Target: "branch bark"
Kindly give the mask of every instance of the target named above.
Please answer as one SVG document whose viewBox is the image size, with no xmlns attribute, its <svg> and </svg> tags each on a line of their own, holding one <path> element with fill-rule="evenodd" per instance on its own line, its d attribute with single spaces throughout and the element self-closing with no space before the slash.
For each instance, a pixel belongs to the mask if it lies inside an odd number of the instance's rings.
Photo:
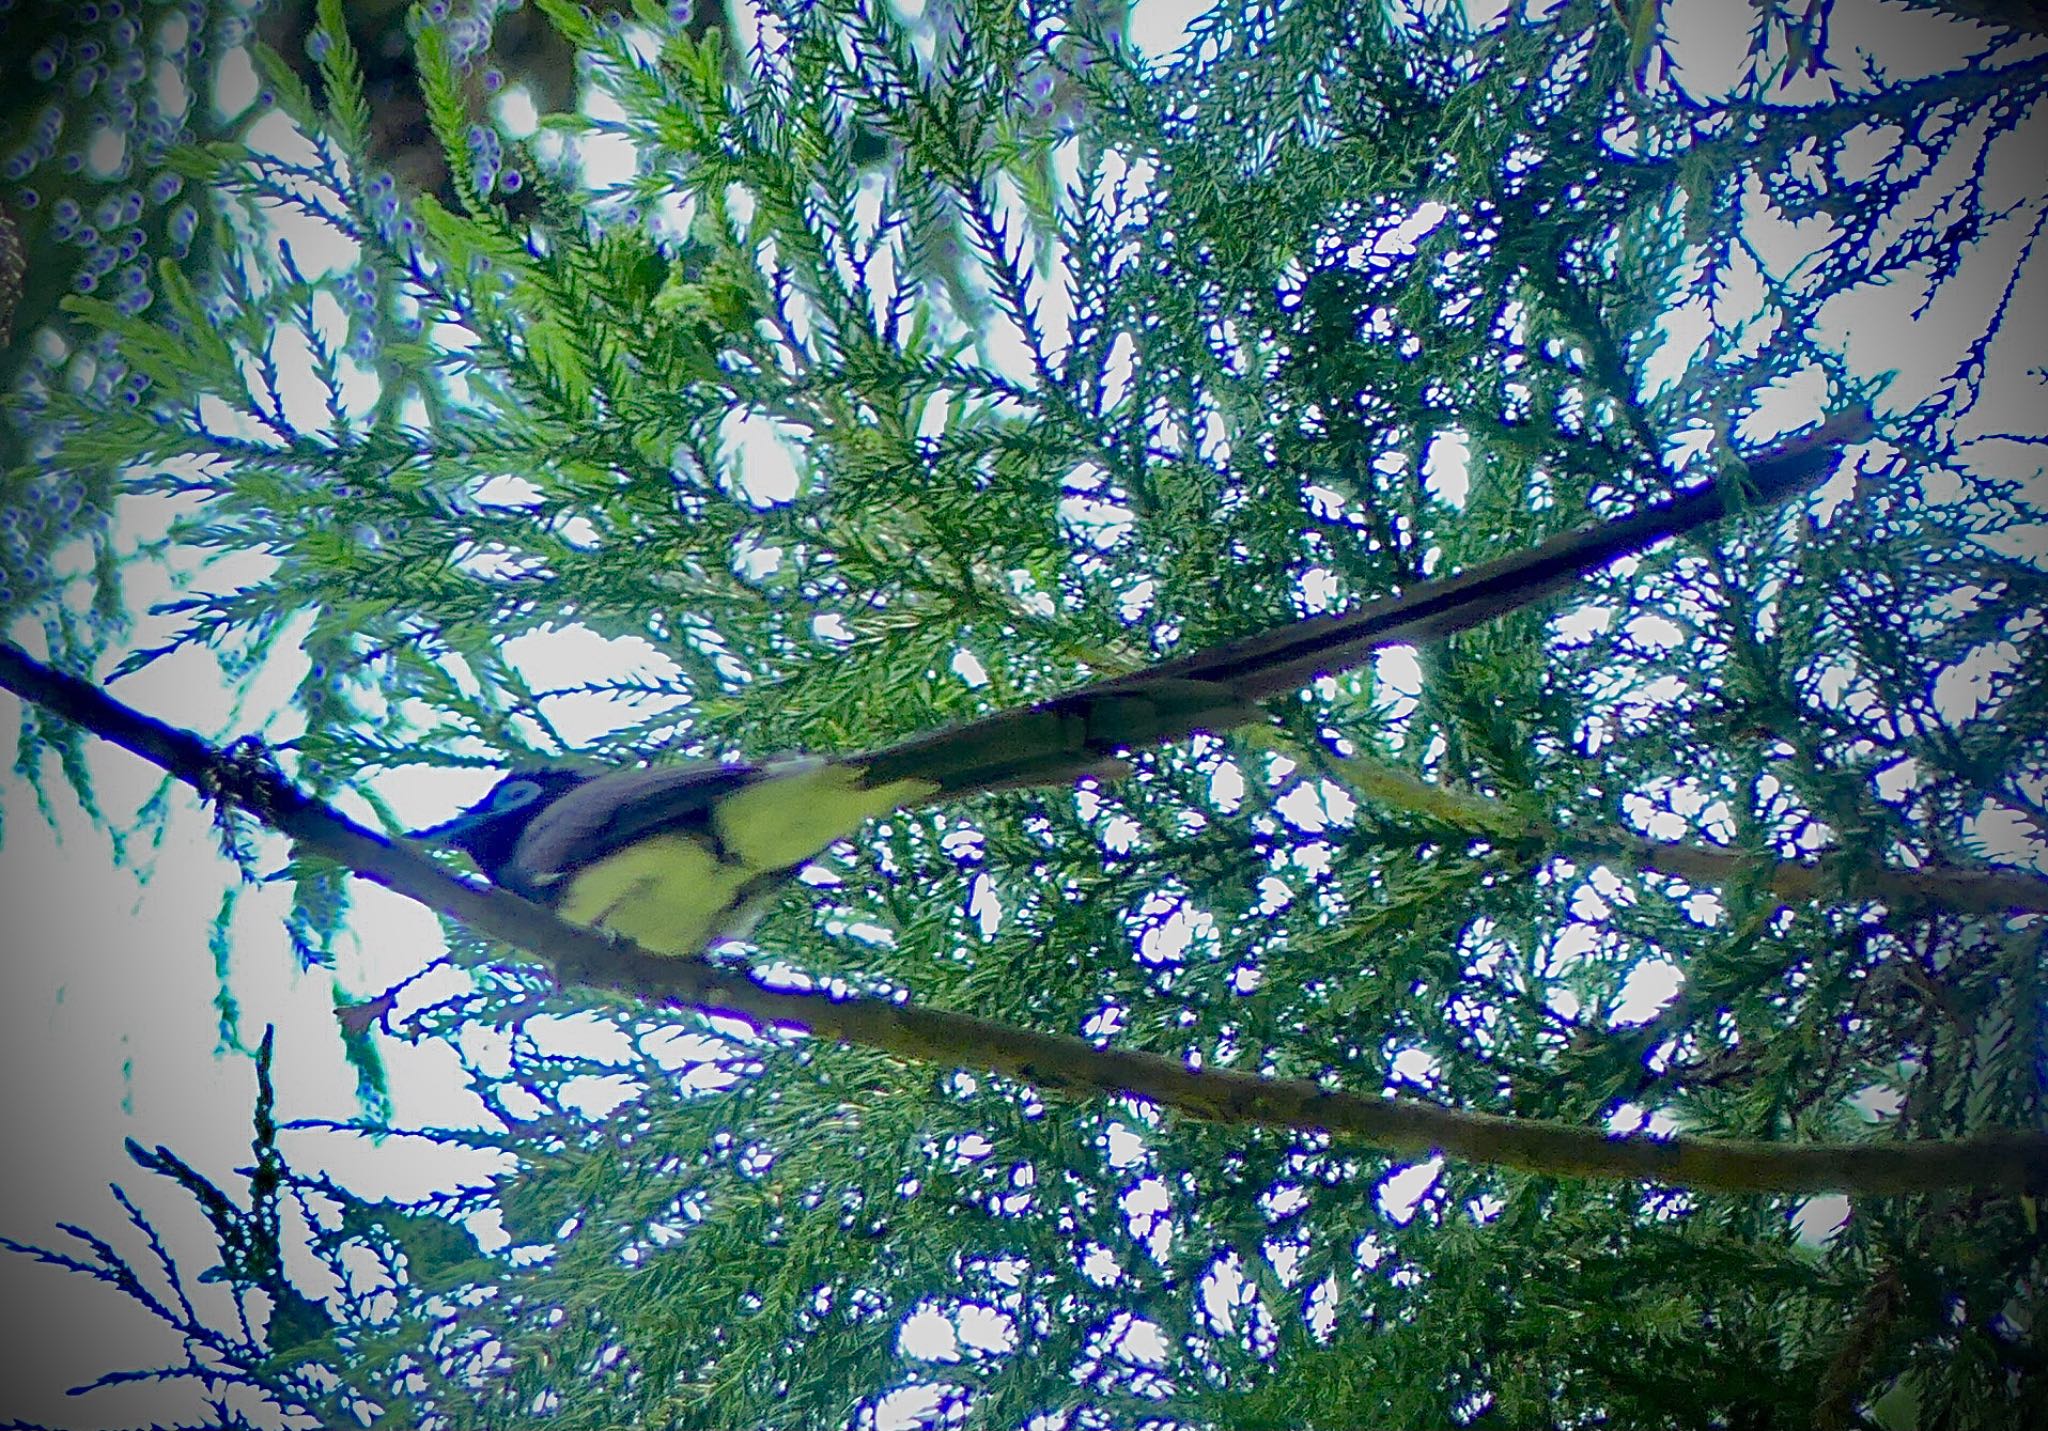
<svg viewBox="0 0 2048 1431">
<path fill-rule="evenodd" d="M 1956 867 L 1906 869 L 1887 866 L 1836 870 L 1824 858 L 1819 864 L 1767 860 L 1741 850 L 1661 842 L 1616 832 L 1571 843 L 1564 853 L 1604 854 L 1700 886 L 1739 883 L 1761 867 L 1768 889 L 1786 904 L 1845 898 L 1878 900 L 1892 905 L 1930 903 L 1973 913 L 2048 912 L 2048 880 L 2021 871 Z"/>
<path fill-rule="evenodd" d="M 309 849 L 435 911 L 546 960 L 561 981 L 614 989 L 669 1007 L 739 1017 L 760 1030 L 791 1029 L 933 1063 L 978 1068 L 1066 1093 L 1140 1097 L 1203 1120 L 1323 1131 L 1350 1136 L 1390 1153 L 1418 1158 L 1438 1155 L 1547 1175 L 1634 1180 L 1728 1192 L 1892 1194 L 1960 1188 L 2048 1191 L 2048 1134 L 2014 1131 L 1954 1140 L 1790 1145 L 1746 1140 L 1613 1138 L 1598 1130 L 1551 1121 L 1511 1118 L 1219 1069 L 1197 1069 L 1159 1054 L 1105 1049 L 1078 1038 L 1016 1028 L 992 1020 L 878 1000 L 772 989 L 703 960 L 659 957 L 557 920 L 550 912 L 509 893 L 457 879 L 407 844 L 394 844 L 301 793 L 265 759 L 210 743 L 134 710 L 87 682 L 55 670 L 0 641 L 0 685 L 155 764 L 223 807 L 247 811 Z"/>
<path fill-rule="evenodd" d="M 1533 821 L 1504 800 L 1430 784 L 1411 773 L 1362 756 L 1318 752 L 1317 757 L 1328 772 L 1365 800 L 1416 813 L 1501 841 L 1539 840 L 1558 855 L 1578 860 L 1610 861 L 1678 878 L 1697 886 L 1726 886 L 1762 876 L 1763 886 L 1784 903 L 1875 900 L 1894 906 L 1930 903 L 1970 913 L 2048 912 L 2048 879 L 2022 870 L 1966 866 L 1912 869 L 1889 866 L 1848 866 L 1823 854 L 1818 862 L 1787 861 L 1744 849 L 1653 840 L 1613 826 L 1563 832 L 1542 821 Z"/>
<path fill-rule="evenodd" d="M 1906 0 L 1912 8 L 1941 10 L 1961 19 L 1991 26 L 2006 27 L 2033 34 L 2048 34 L 2048 0 Z"/>
</svg>

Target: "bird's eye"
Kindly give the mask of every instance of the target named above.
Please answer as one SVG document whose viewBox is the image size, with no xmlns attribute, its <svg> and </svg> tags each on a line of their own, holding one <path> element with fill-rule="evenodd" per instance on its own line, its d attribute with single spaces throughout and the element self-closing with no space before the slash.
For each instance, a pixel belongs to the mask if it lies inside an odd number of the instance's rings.
<svg viewBox="0 0 2048 1431">
<path fill-rule="evenodd" d="M 539 798 L 543 793 L 542 788 L 537 782 L 530 780 L 517 780 L 502 785 L 492 799 L 491 808 L 495 811 L 507 811 L 521 807 Z"/>
</svg>

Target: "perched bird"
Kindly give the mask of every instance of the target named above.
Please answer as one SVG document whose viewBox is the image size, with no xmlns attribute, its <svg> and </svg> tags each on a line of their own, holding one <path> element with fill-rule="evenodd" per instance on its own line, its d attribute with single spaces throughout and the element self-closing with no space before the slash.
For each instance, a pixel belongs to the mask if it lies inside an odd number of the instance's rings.
<svg viewBox="0 0 2048 1431">
<path fill-rule="evenodd" d="M 415 836 L 465 850 L 495 885 L 545 905 L 572 923 L 612 931 L 654 952 L 687 956 L 721 939 L 743 936 L 797 870 L 834 842 L 893 809 L 997 789 L 1060 784 L 1121 771 L 1120 754 L 1204 731 L 1216 733 L 1266 718 L 1259 702 L 1358 663 L 1379 646 L 1432 642 L 1545 598 L 1618 557 L 1703 525 L 1732 510 L 1727 491 L 1711 484 L 1615 521 L 1598 524 L 1345 613 L 1297 621 L 1023 707 L 922 734 L 862 755 L 792 757 L 758 764 L 705 763 L 592 772 L 550 768 L 508 775 L 472 810 Z M 1837 449 L 1872 435 L 1868 413 L 1845 413 L 1749 462 L 1747 493 L 1733 504 L 1768 505 L 1804 489 L 1831 471 Z"/>
</svg>

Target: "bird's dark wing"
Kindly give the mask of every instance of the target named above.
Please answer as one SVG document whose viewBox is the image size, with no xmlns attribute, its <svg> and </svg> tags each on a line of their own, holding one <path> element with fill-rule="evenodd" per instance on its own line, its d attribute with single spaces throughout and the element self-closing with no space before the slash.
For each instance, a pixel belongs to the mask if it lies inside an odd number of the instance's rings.
<svg viewBox="0 0 2048 1431">
<path fill-rule="evenodd" d="M 541 888 L 565 872 L 585 868 L 657 832 L 709 835 L 712 808 L 736 791 L 763 778 L 762 766 L 711 762 L 613 771 L 585 782 L 548 804 L 526 825 L 512 860 L 520 878 Z"/>
<path fill-rule="evenodd" d="M 930 781 L 937 789 L 933 799 L 1010 788 L 1065 784 L 1089 776 L 1109 776 L 1125 772 L 1118 754 L 1186 736 L 1196 730 L 1228 730 L 1264 717 L 1261 708 L 1220 683 L 1142 675 L 1119 681 L 1102 683 L 1035 705 L 916 735 L 879 751 L 842 759 L 860 770 L 871 787 L 905 779 Z"/>
</svg>

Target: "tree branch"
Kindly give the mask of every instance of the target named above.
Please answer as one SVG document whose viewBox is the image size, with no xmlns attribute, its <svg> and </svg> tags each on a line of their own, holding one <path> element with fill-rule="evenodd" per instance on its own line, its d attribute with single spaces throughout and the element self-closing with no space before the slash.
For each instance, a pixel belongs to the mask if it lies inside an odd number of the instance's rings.
<svg viewBox="0 0 2048 1431">
<path fill-rule="evenodd" d="M 987 1019 L 878 1000 L 776 990 L 698 959 L 662 958 L 556 919 L 550 912 L 506 892 L 455 879 L 408 845 L 391 843 L 300 792 L 268 763 L 140 714 L 89 683 L 51 669 L 8 643 L 0 642 L 0 685 L 154 763 L 226 808 L 247 810 L 299 844 L 431 909 L 546 960 L 561 981 L 620 990 L 669 1007 L 737 1016 L 759 1029 L 794 1028 L 924 1061 L 982 1069 L 1067 1093 L 1141 1097 L 1202 1120 L 1322 1131 L 1352 1136 L 1389 1153 L 1422 1158 L 1438 1154 L 1545 1175 L 1638 1180 L 1714 1191 L 1883 1194 L 1965 1187 L 2034 1191 L 2048 1190 L 2048 1134 L 2013 1131 L 1955 1140 L 1790 1145 L 1743 1140 L 1614 1138 L 1592 1128 L 1447 1108 L 1417 1100 L 1348 1093 L 1303 1080 L 1267 1079 L 1230 1070 L 1201 1069 L 1158 1054 L 1103 1049 L 1079 1038 L 1020 1029 Z"/>
<path fill-rule="evenodd" d="M 1817 863 L 1781 860 L 1750 850 L 1653 840 L 1619 828 L 1603 827 L 1565 832 L 1517 811 L 1509 802 L 1469 792 L 1451 790 L 1365 756 L 1320 752 L 1317 757 L 1327 773 L 1363 798 L 1504 841 L 1541 840 L 1563 857 L 1612 861 L 1678 878 L 1701 887 L 1737 884 L 1761 874 L 1766 888 L 1785 904 L 1843 900 L 1878 900 L 1893 906 L 1930 903 L 1972 913 L 2048 912 L 2048 880 L 2024 870 L 1967 866 L 1910 869 L 1884 865 L 1847 865 L 1824 854 Z"/>
<path fill-rule="evenodd" d="M 1604 853 L 1637 866 L 1702 886 L 1735 884 L 1762 869 L 1767 888 L 1785 904 L 1845 898 L 1878 900 L 1891 905 L 1933 903 L 1968 912 L 2048 911 L 2048 880 L 2023 871 L 1949 866 L 1921 869 L 1861 865 L 1844 869 L 1824 856 L 1819 863 L 1771 860 L 1743 850 L 1661 842 L 1614 830 L 1569 843 L 1564 852 Z"/>
</svg>

